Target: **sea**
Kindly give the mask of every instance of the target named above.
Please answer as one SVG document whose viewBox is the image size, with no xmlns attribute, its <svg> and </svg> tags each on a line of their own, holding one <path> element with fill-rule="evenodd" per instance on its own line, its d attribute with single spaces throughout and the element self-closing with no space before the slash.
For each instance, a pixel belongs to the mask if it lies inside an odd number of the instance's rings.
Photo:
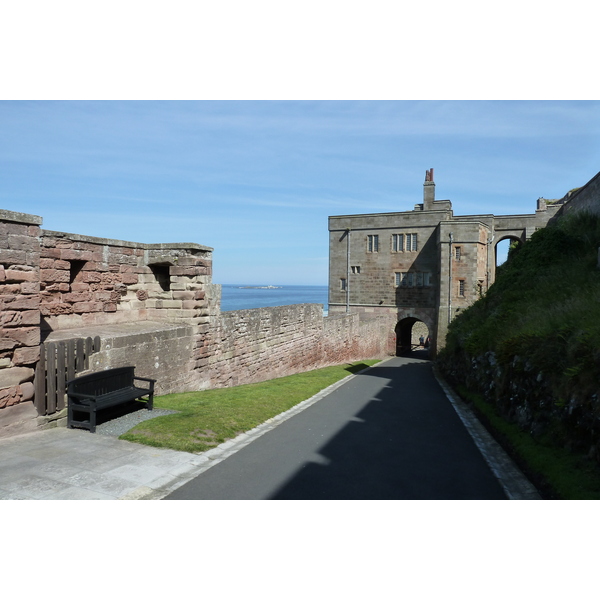
<svg viewBox="0 0 600 600">
<path fill-rule="evenodd" d="M 328 286 L 284 285 L 262 285 L 222 284 L 221 312 L 257 308 L 310 303 L 322 304 L 326 316 L 328 305 Z"/>
</svg>

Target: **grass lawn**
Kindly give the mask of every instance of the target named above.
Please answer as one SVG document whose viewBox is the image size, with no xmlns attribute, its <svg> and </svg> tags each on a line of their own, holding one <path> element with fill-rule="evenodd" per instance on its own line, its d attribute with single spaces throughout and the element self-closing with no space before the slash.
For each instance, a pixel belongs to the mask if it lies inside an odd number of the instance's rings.
<svg viewBox="0 0 600 600">
<path fill-rule="evenodd" d="M 166 395 L 155 398 L 154 407 L 179 411 L 178 413 L 160 417 L 143 422 L 120 437 L 122 439 L 154 446 L 195 453 L 206 451 L 255 427 L 318 393 L 318 392 L 349 375 L 381 361 L 369 360 L 349 364 L 334 366 L 254 384 L 241 385 L 236 387 Z"/>
</svg>

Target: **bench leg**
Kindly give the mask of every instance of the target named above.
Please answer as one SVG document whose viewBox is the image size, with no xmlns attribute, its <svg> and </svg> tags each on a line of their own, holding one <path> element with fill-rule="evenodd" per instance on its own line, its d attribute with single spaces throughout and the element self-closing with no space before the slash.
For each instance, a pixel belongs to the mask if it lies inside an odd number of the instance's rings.
<svg viewBox="0 0 600 600">
<path fill-rule="evenodd" d="M 90 431 L 91 433 L 95 433 L 96 427 L 96 408 L 95 406 L 90 408 Z"/>
</svg>

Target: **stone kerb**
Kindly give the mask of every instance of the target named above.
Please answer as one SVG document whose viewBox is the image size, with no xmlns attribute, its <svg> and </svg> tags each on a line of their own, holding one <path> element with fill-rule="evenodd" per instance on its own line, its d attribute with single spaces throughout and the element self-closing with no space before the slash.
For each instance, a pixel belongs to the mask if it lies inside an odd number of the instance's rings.
<svg viewBox="0 0 600 600">
<path fill-rule="evenodd" d="M 0 210 L 0 408 L 1 430 L 20 421 L 21 417 L 30 417 L 36 414 L 32 401 L 34 393 L 33 379 L 35 365 L 39 359 L 40 289 L 39 280 L 40 242 L 40 217 Z"/>
</svg>

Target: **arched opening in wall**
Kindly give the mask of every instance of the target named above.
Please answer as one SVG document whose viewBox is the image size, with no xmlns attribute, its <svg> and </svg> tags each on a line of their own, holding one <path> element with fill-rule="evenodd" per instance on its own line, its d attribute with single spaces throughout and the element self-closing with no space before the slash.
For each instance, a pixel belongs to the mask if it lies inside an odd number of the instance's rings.
<svg viewBox="0 0 600 600">
<path fill-rule="evenodd" d="M 417 353 L 424 358 L 429 357 L 430 339 L 430 334 L 428 326 L 422 321 L 413 317 L 407 317 L 398 322 L 395 328 L 396 338 L 396 356 L 405 356 L 412 353 Z"/>
<path fill-rule="evenodd" d="M 498 242 L 495 247 L 495 264 L 496 268 L 502 266 L 508 259 L 511 255 L 522 243 L 520 239 L 515 237 L 506 237 Z"/>
<path fill-rule="evenodd" d="M 163 291 L 171 291 L 170 270 L 170 265 L 166 263 L 162 263 L 160 264 L 152 264 L 148 265 L 154 275 L 157 282 L 160 286 Z"/>
</svg>

